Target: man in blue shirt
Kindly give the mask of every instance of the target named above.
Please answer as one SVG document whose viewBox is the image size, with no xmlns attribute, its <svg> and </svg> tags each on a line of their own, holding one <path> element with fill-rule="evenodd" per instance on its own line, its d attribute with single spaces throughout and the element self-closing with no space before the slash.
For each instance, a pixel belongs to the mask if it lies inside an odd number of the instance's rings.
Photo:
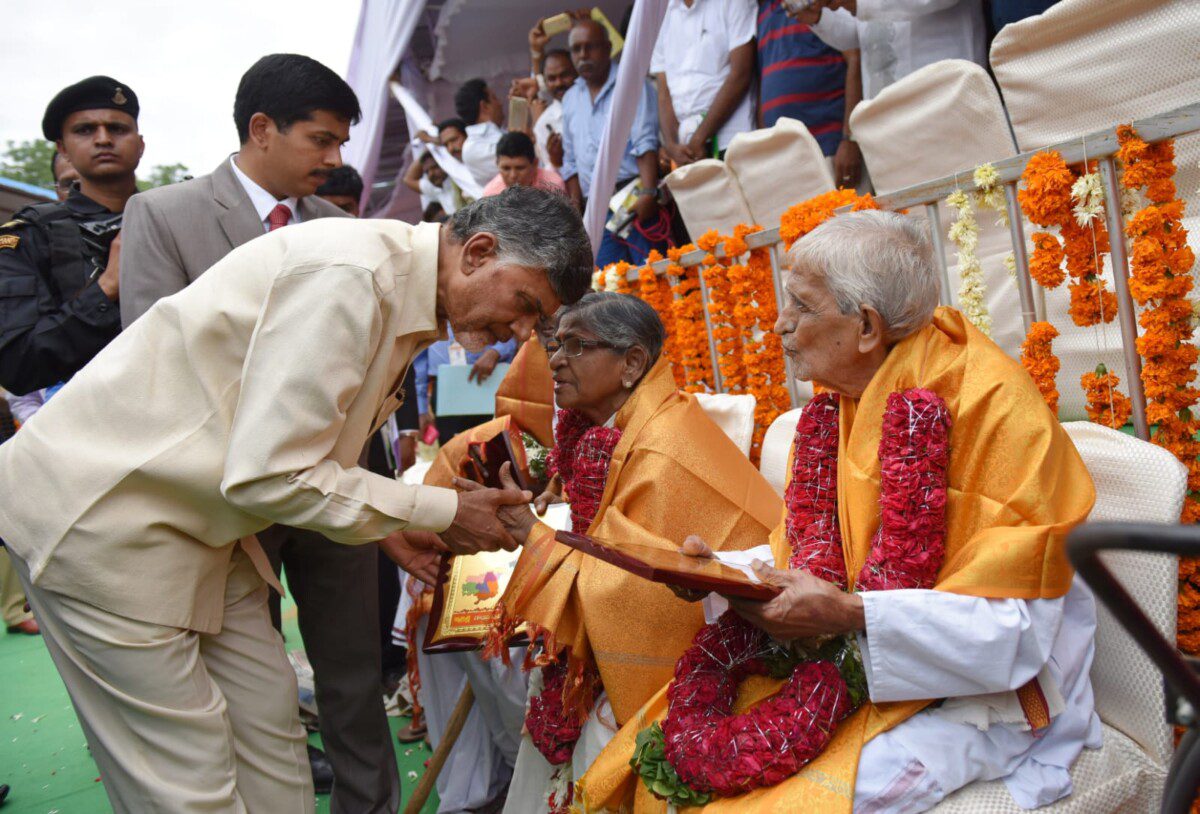
<svg viewBox="0 0 1200 814">
<path fill-rule="evenodd" d="M 637 178 L 641 183 L 634 209 L 637 217 L 629 236 L 622 238 L 606 230 L 596 260 L 601 267 L 620 260 L 640 265 L 651 249 L 665 249 L 669 224 L 657 201 L 658 171 L 657 165 L 658 135 L 657 94 L 650 80 L 645 80 L 632 130 L 620 165 L 615 189 L 592 190 L 592 175 L 603 130 L 611 109 L 616 74 L 611 57 L 611 44 L 606 28 L 591 19 L 583 19 L 576 22 L 569 35 L 569 51 L 579 76 L 563 98 L 563 144 L 564 156 L 561 173 L 570 197 L 582 212 L 587 198 L 595 193 L 606 204 L 613 194 Z"/>
<path fill-rule="evenodd" d="M 456 340 L 451 329 L 447 326 L 448 338 L 434 343 L 414 360 L 413 365 L 421 433 L 432 423 L 437 427 L 440 440 L 444 444 L 457 434 L 492 419 L 492 415 L 434 416 L 429 394 L 429 381 L 437 377 L 440 365 L 464 364 L 473 366 L 468 379 L 483 382 L 491 376 L 497 363 L 512 361 L 518 345 L 515 339 L 495 343 L 479 353 L 468 352 Z"/>
</svg>

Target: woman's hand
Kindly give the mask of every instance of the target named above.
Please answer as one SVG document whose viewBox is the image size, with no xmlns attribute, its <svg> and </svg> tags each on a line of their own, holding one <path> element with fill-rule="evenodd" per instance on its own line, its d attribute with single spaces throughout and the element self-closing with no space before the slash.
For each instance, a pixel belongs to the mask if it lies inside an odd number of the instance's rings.
<svg viewBox="0 0 1200 814">
<path fill-rule="evenodd" d="M 764 602 L 727 596 L 731 607 L 745 619 L 777 639 L 787 641 L 863 630 L 865 626 L 862 598 L 856 595 L 847 593 L 830 583 L 803 570 L 781 571 L 755 560 L 753 567 L 761 582 L 782 587 L 782 592 L 771 600 Z"/>
<path fill-rule="evenodd" d="M 496 517 L 518 546 L 525 542 L 537 521 L 527 502 L 497 506 Z M 506 494 L 512 491 L 522 491 L 513 478 L 511 472 L 511 464 L 507 462 L 501 467 L 500 474 L 501 483 Z M 472 492 L 487 489 L 476 482 L 460 478 L 454 478 L 454 486 L 465 492 Z M 531 501 L 533 496 L 526 492 L 525 493 Z"/>
<path fill-rule="evenodd" d="M 534 504 L 535 510 L 538 516 L 544 515 L 548 509 L 550 505 L 562 502 L 561 489 L 561 480 L 556 474 L 549 482 L 545 490 L 535 499 Z"/>
<path fill-rule="evenodd" d="M 689 535 L 680 547 L 680 553 L 693 557 L 710 559 L 714 557 L 712 550 L 703 539 L 696 535 Z M 697 602 L 702 600 L 706 597 L 708 592 L 683 588 L 671 584 L 670 589 L 678 598 L 688 602 Z"/>
</svg>

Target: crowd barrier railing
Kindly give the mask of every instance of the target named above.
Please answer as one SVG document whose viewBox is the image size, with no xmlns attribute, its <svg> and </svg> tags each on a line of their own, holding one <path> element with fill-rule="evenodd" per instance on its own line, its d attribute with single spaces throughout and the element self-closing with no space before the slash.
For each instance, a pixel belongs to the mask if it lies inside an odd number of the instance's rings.
<svg viewBox="0 0 1200 814">
<path fill-rule="evenodd" d="M 1005 188 L 1010 237 L 1016 264 L 1021 313 L 1026 332 L 1035 319 L 1045 319 L 1045 303 L 1036 296 L 1028 265 L 1023 218 L 1017 199 L 1017 185 L 1029 160 L 1037 153 L 1056 150 L 1068 165 L 1097 161 L 1108 202 L 1121 200 L 1114 157 L 1119 148 L 1115 123 L 1112 127 L 991 162 Z M 1129 268 L 1121 206 L 1105 205 L 1111 244 L 1111 256 L 1125 369 L 1132 403 L 1135 434 L 1142 440 L 1149 440 L 1145 395 L 1141 377 L 1141 359 L 1136 348 L 1137 331 L 1136 310 L 1128 288 Z M 930 223 L 932 244 L 941 276 L 944 305 L 953 302 L 939 203 L 961 186 L 962 172 L 899 189 L 874 198 L 881 209 L 900 210 L 923 207 Z M 1144 141 L 1152 143 L 1200 131 L 1200 101 L 1162 114 L 1130 122 Z M 684 254 L 678 261 L 681 267 L 700 266 L 698 279 L 716 392 L 724 392 L 720 374 L 718 353 L 708 309 L 710 298 L 701 260 L 709 253 L 699 249 Z M 746 236 L 748 249 L 768 248 L 777 303 L 784 301 L 778 253 L 780 230 L 778 225 Z M 800 404 L 792 369 L 788 362 L 788 387 L 793 408 Z M 665 259 L 649 265 L 657 275 L 666 275 L 671 262 Z M 628 280 L 637 281 L 641 267 L 629 271 Z M 723 242 L 712 253 L 719 258 L 725 257 Z"/>
</svg>

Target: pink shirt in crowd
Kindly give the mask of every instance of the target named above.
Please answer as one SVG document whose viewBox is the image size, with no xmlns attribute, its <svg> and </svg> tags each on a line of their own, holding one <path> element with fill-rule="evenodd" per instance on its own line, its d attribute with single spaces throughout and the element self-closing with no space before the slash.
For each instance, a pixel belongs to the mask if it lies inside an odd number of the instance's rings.
<svg viewBox="0 0 1200 814">
<path fill-rule="evenodd" d="M 536 178 L 533 186 L 543 190 L 565 194 L 566 190 L 564 182 L 558 173 L 552 170 L 539 167 L 536 171 Z M 483 197 L 499 194 L 507 188 L 502 176 L 498 172 L 481 191 Z"/>
</svg>

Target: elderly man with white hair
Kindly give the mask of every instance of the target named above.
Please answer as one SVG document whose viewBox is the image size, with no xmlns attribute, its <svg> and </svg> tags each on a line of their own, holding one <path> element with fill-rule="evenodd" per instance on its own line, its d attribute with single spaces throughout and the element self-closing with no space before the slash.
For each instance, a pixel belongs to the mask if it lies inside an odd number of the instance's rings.
<svg viewBox="0 0 1200 814">
<path fill-rule="evenodd" d="M 760 551 L 756 574 L 782 591 L 768 602 L 727 597 L 729 610 L 696 637 L 695 652 L 680 659 L 673 682 L 620 732 L 578 785 L 584 810 L 661 810 L 667 798 L 722 811 L 919 812 L 969 783 L 1002 778 L 1016 803 L 1030 809 L 1070 794 L 1069 768 L 1082 749 L 1101 745 L 1088 674 L 1094 652 L 1095 602 L 1066 560 L 1064 536 L 1090 512 L 1095 490 L 1080 457 L 1025 371 L 952 308 L 937 307 L 938 285 L 925 225 L 897 213 L 865 211 L 837 216 L 794 244 L 786 255 L 783 305 L 775 329 L 798 377 L 822 386 L 798 421 L 782 521 Z M 785 681 L 746 689 L 756 700 L 776 692 L 770 702 L 732 714 L 738 683 L 764 658 Z M 693 536 L 682 549 L 693 556 L 713 556 L 705 542 Z"/>
</svg>

